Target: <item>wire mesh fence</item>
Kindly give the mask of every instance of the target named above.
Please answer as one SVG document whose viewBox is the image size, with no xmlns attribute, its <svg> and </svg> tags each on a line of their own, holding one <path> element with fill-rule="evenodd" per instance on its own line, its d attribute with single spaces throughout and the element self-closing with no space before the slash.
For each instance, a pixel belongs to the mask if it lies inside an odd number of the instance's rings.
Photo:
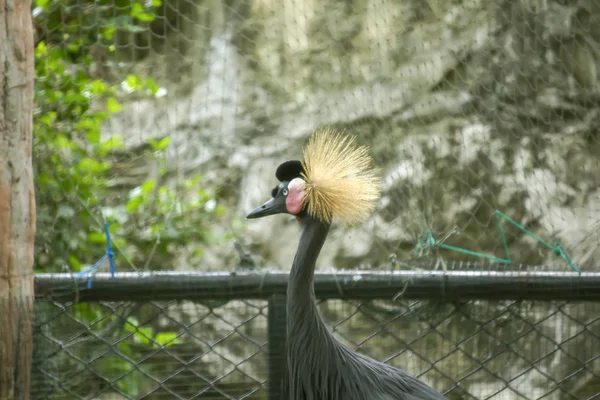
<svg viewBox="0 0 600 400">
<path fill-rule="evenodd" d="M 91 289 L 69 275 L 37 275 L 36 284 L 38 295 L 36 302 L 33 399 L 278 399 L 279 387 L 272 384 L 280 376 L 284 360 L 286 275 L 174 274 L 125 274 L 114 279 L 106 274 L 98 276 Z M 588 273 L 581 275 L 542 272 L 500 273 L 473 270 L 442 273 L 405 273 L 357 274 L 319 275 L 316 284 L 319 307 L 331 331 L 343 343 L 374 358 L 410 371 L 452 399 L 587 399 L 600 397 L 600 273 Z"/>
<path fill-rule="evenodd" d="M 160 285 L 143 274 L 106 281 L 99 277 L 92 286 L 72 275 L 91 266 L 107 252 L 104 222 L 110 231 L 115 259 L 111 267 L 119 272 L 172 270 L 181 265 L 199 265 L 206 271 L 241 271 L 288 267 L 296 247 L 297 225 L 283 218 L 243 222 L 245 213 L 269 198 L 277 164 L 298 157 L 311 130 L 327 126 L 356 135 L 358 143 L 368 145 L 382 180 L 380 204 L 366 224 L 345 230 L 334 224 L 318 265 L 340 269 L 358 265 L 363 270 L 405 270 L 391 287 L 375 274 L 361 282 L 348 275 L 342 283 L 330 277 L 317 283 L 322 311 L 338 338 L 353 348 L 410 370 L 453 398 L 589 398 L 598 395 L 597 299 L 592 291 L 596 277 L 584 273 L 580 282 L 559 274 L 519 277 L 520 265 L 552 265 L 553 271 L 590 270 L 599 256 L 600 210 L 598 159 L 600 8 L 596 1 L 389 0 L 359 1 L 320 0 L 146 0 L 35 0 L 32 11 L 35 27 L 35 60 L 34 161 L 38 207 L 35 264 L 37 272 L 67 272 L 55 286 L 38 286 L 34 398 L 265 398 L 279 369 L 268 346 L 283 342 L 281 304 L 256 292 L 262 287 L 283 287 L 286 280 L 277 274 L 253 275 L 234 282 L 237 297 L 230 296 L 232 278 L 214 275 L 189 294 L 183 281 L 161 277 Z M 475 282 L 445 280 L 443 271 L 458 263 L 483 259 L 500 263 L 488 266 L 502 273 Z M 411 276 L 409 271 L 433 269 L 430 275 Z"/>
</svg>

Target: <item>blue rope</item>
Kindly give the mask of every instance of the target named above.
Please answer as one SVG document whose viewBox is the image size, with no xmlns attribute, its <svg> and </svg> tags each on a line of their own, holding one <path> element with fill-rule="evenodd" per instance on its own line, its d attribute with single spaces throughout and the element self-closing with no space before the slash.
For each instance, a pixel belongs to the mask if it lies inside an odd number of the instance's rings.
<svg viewBox="0 0 600 400">
<path fill-rule="evenodd" d="M 107 244 L 107 250 L 105 255 L 93 265 L 89 268 L 85 270 L 75 274 L 78 278 L 79 277 L 90 274 L 87 283 L 87 289 L 91 288 L 92 284 L 92 280 L 94 275 L 93 272 L 104 263 L 107 259 L 109 260 L 110 270 L 111 275 L 114 279 L 115 270 L 114 257 L 114 253 L 112 249 L 109 227 L 107 221 L 104 222 L 104 228 Z"/>
<path fill-rule="evenodd" d="M 562 259 L 576 272 L 580 275 L 581 271 L 571 260 L 562 246 L 557 242 L 551 245 L 498 210 L 495 213 L 496 220 L 504 250 L 505 258 L 501 258 L 494 256 L 465 249 L 445 244 L 435 239 L 431 230 L 427 230 L 420 238 L 415 251 L 426 248 L 437 247 L 476 257 L 483 258 L 495 262 L 503 264 L 512 264 L 502 224 L 502 220 L 505 220 L 546 247 Z"/>
</svg>

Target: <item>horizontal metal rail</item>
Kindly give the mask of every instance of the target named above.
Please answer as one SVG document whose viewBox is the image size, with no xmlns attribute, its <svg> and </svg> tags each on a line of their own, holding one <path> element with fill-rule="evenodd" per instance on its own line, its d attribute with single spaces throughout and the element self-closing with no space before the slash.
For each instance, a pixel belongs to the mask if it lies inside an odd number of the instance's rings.
<svg viewBox="0 0 600 400">
<path fill-rule="evenodd" d="M 589 272 L 579 275 L 573 272 L 495 271 L 426 271 L 362 272 L 343 271 L 338 273 L 316 273 L 315 288 L 317 297 L 324 299 L 391 299 L 398 298 L 452 301 L 464 299 L 499 300 L 507 299 L 520 300 L 553 300 L 600 301 L 600 272 Z M 138 301 L 167 299 L 172 300 L 201 300 L 266 299 L 275 294 L 285 294 L 288 280 L 288 273 L 276 272 L 235 273 L 177 272 L 134 272 L 130 273 L 117 273 L 113 279 L 109 273 L 99 273 L 94 276 L 92 288 L 87 288 L 87 277 L 76 278 L 73 274 L 36 274 L 35 279 L 35 290 L 37 298 L 50 298 L 57 301 Z"/>
</svg>

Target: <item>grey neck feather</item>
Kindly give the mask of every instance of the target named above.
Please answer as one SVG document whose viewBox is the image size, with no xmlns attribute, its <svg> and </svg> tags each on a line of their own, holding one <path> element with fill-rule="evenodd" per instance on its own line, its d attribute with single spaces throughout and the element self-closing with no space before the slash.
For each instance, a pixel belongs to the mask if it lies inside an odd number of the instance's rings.
<svg viewBox="0 0 600 400">
<path fill-rule="evenodd" d="M 288 298 L 288 312 L 305 311 L 307 305 L 314 305 L 316 308 L 314 292 L 314 273 L 317 259 L 324 244 L 329 231 L 330 225 L 319 221 L 309 216 L 305 216 L 302 221 L 303 229 L 290 274 L 290 279 L 287 292 Z"/>
<path fill-rule="evenodd" d="M 303 229 L 294 261 L 291 270 L 287 293 L 287 330 L 288 334 L 287 357 L 289 400 L 303 399 L 312 400 L 315 387 L 327 392 L 327 387 L 333 382 L 328 382 L 327 378 L 331 377 L 331 366 L 328 362 L 338 358 L 334 354 L 337 348 L 337 343 L 328 330 L 318 310 L 314 290 L 314 276 L 316 261 L 328 234 L 330 225 L 306 215 L 302 221 Z M 332 394 L 321 393 L 326 396 L 318 398 L 329 398 Z"/>
<path fill-rule="evenodd" d="M 327 329 L 325 323 L 319 313 L 317 307 L 314 288 L 314 277 L 316 261 L 328 234 L 330 225 L 306 215 L 302 221 L 303 229 L 294 261 L 291 270 L 287 293 L 287 301 L 288 329 L 290 340 L 297 338 L 304 342 L 308 341 L 320 343 L 327 343 L 333 339 Z M 305 334 L 310 334 L 312 339 L 307 338 Z"/>
</svg>

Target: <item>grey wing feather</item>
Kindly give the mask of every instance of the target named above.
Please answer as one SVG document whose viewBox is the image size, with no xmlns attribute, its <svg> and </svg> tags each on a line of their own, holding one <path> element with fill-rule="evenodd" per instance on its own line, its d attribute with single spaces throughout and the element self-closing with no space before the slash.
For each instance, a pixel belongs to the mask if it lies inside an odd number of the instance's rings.
<svg viewBox="0 0 600 400">
<path fill-rule="evenodd" d="M 361 386 L 366 387 L 370 387 L 369 392 L 369 397 L 364 400 L 448 400 L 445 396 L 435 391 L 426 384 L 415 377 L 400 369 L 367 357 L 359 353 L 352 352 L 344 349 L 343 353 L 347 352 L 346 359 L 350 358 L 353 361 L 348 364 L 351 371 L 347 371 L 352 380 L 357 380 L 361 382 Z M 362 398 L 363 396 L 355 398 Z"/>
<path fill-rule="evenodd" d="M 387 370 L 385 381 L 383 385 L 382 397 L 372 399 L 383 400 L 448 400 L 445 396 L 435 391 L 430 387 L 415 377 L 401 370 L 384 364 Z"/>
</svg>

